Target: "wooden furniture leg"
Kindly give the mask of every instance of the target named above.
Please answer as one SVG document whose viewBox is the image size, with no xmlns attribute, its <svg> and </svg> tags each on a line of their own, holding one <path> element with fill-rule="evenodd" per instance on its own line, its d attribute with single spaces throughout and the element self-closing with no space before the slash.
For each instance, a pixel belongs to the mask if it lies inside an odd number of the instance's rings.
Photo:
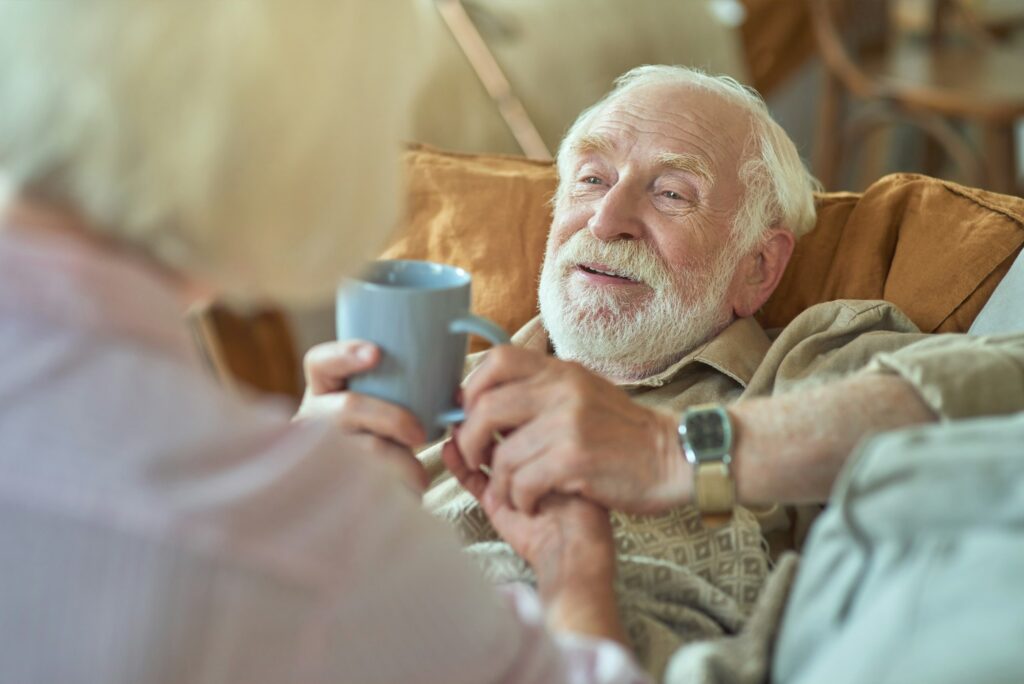
<svg viewBox="0 0 1024 684">
<path fill-rule="evenodd" d="M 836 190 L 842 152 L 842 137 L 840 131 L 840 120 L 842 103 L 842 87 L 837 77 L 826 71 L 823 74 L 822 90 L 819 102 L 818 124 L 814 149 L 814 168 L 819 180 L 826 190 Z"/>
<path fill-rule="evenodd" d="M 983 146 L 985 158 L 989 171 L 990 185 L 989 189 L 1002 193 L 1013 194 L 1016 190 L 1016 171 L 1013 123 L 986 126 L 983 130 Z"/>
</svg>

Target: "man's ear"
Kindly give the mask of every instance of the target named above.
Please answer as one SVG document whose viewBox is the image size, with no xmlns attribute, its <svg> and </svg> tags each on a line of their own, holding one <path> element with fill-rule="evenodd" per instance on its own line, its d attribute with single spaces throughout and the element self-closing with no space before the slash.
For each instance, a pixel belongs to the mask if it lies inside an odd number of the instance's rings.
<svg viewBox="0 0 1024 684">
<path fill-rule="evenodd" d="M 758 311 L 769 298 L 779 283 L 795 247 L 795 238 L 792 232 L 783 227 L 777 226 L 769 229 L 767 237 L 762 241 L 754 252 L 742 259 L 733 282 L 733 309 L 737 317 L 749 317 Z"/>
</svg>

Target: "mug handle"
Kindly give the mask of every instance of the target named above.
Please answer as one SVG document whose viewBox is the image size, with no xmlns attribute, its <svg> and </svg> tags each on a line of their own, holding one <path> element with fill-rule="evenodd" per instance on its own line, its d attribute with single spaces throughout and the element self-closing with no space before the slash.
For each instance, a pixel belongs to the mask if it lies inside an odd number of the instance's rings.
<svg viewBox="0 0 1024 684">
<path fill-rule="evenodd" d="M 449 333 L 454 334 L 475 334 L 487 340 L 493 345 L 507 344 L 512 341 L 506 331 L 496 324 L 482 317 L 472 314 L 453 320 L 449 325 Z M 462 422 L 466 419 L 464 409 L 458 408 L 441 413 L 437 419 L 438 424 L 445 425 Z"/>
</svg>

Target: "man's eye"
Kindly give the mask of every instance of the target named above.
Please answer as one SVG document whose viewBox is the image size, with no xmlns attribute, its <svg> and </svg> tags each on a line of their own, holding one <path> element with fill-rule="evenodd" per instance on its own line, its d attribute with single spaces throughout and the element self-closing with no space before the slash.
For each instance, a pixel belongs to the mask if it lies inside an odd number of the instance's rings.
<svg viewBox="0 0 1024 684">
<path fill-rule="evenodd" d="M 671 190 L 667 190 L 662 193 L 662 195 L 670 199 L 675 200 L 682 200 L 685 198 L 680 194 Z"/>
<path fill-rule="evenodd" d="M 601 179 L 595 176 L 587 176 L 582 179 L 583 183 L 587 184 L 598 185 L 602 183 Z"/>
</svg>

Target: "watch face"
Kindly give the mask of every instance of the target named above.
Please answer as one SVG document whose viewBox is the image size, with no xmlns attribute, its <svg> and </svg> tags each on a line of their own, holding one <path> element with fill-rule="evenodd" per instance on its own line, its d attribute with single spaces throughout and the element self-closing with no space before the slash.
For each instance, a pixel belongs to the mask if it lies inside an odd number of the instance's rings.
<svg viewBox="0 0 1024 684">
<path fill-rule="evenodd" d="M 724 446 L 725 434 L 723 422 L 720 416 L 715 413 L 708 412 L 694 415 L 687 422 L 687 433 L 694 449 L 700 452 L 711 450 L 719 450 Z"/>
<path fill-rule="evenodd" d="M 717 407 L 712 409 L 696 409 L 686 415 L 683 427 L 684 434 L 684 451 L 688 459 L 694 463 L 702 463 L 720 460 L 726 464 L 731 460 L 729 454 L 732 438 L 731 428 L 727 415 L 723 409 Z"/>
</svg>

